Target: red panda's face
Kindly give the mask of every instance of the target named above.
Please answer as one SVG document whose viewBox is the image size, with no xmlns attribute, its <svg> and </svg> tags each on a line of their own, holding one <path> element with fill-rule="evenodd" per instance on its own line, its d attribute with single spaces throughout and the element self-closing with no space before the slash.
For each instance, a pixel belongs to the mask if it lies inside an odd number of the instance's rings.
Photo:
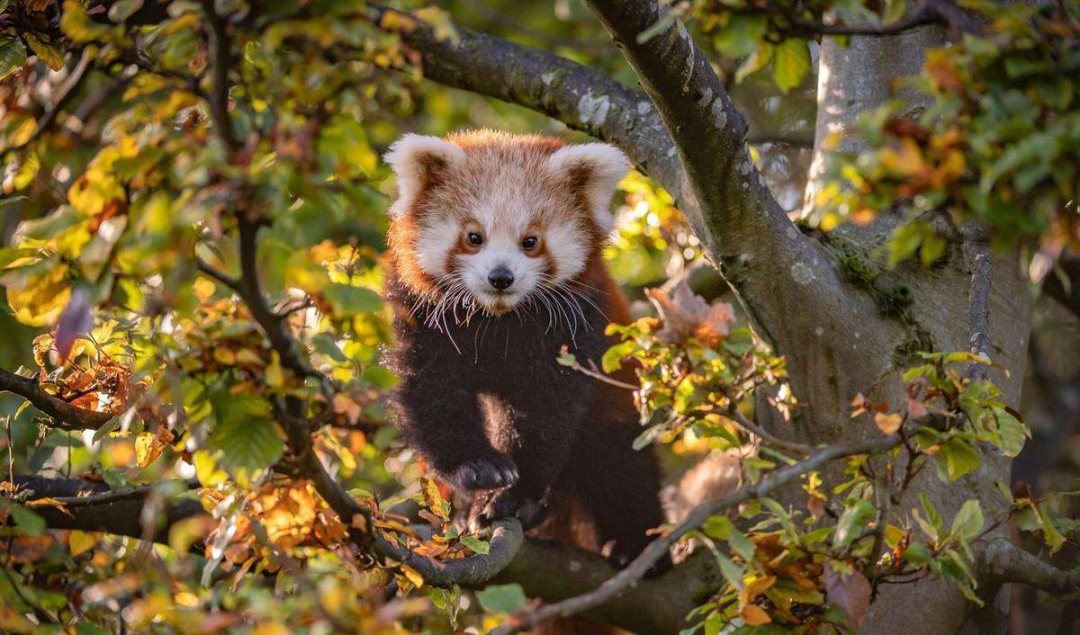
<svg viewBox="0 0 1080 635">
<path fill-rule="evenodd" d="M 496 133 L 469 133 L 444 139 L 407 135 L 395 144 L 386 157 L 397 173 L 400 195 L 391 209 L 390 248 L 401 279 L 415 292 L 446 308 L 459 304 L 497 316 L 529 303 L 553 308 L 574 302 L 581 289 L 574 286 L 593 259 L 597 259 L 612 222 L 607 207 L 616 184 L 626 171 L 629 164 L 619 150 L 603 144 L 564 146 L 558 140 L 539 137 L 518 137 Z"/>
</svg>

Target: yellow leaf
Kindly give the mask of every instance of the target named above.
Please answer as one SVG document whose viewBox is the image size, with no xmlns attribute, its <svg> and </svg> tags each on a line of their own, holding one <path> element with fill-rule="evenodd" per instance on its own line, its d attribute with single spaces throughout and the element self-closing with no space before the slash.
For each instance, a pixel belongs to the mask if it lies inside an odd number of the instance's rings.
<svg viewBox="0 0 1080 635">
<path fill-rule="evenodd" d="M 71 290 L 66 279 L 69 267 L 58 263 L 49 270 L 17 280 L 7 286 L 7 297 L 9 305 L 18 321 L 29 326 L 46 326 L 54 323 L 70 299 Z"/>
<path fill-rule="evenodd" d="M 154 436 L 151 432 L 143 432 L 138 435 L 135 442 L 136 457 L 139 467 L 146 467 L 156 457 L 152 457 Z"/>
<path fill-rule="evenodd" d="M 881 431 L 888 435 L 894 434 L 900 427 L 903 421 L 903 417 L 897 413 L 877 413 L 875 416 L 875 422 Z"/>
<path fill-rule="evenodd" d="M 236 361 L 236 357 L 232 350 L 221 347 L 216 347 L 213 352 L 213 356 L 214 360 L 223 365 L 229 366 L 234 365 Z"/>
<path fill-rule="evenodd" d="M 419 588 L 423 587 L 425 581 L 422 575 L 414 569 L 404 564 L 400 566 L 402 572 L 409 581 L 412 582 L 415 587 Z"/>
<path fill-rule="evenodd" d="M 883 167 L 892 172 L 905 176 L 912 176 L 926 169 L 921 150 L 915 141 L 909 137 L 905 137 L 882 149 L 880 153 L 880 160 Z"/>
<path fill-rule="evenodd" d="M 191 592 L 184 591 L 176 594 L 174 597 L 174 602 L 179 606 L 190 608 L 194 608 L 198 606 L 198 598 Z"/>
<path fill-rule="evenodd" d="M 94 548 L 100 540 L 102 534 L 72 530 L 68 539 L 69 550 L 72 556 L 77 556 Z"/>
</svg>

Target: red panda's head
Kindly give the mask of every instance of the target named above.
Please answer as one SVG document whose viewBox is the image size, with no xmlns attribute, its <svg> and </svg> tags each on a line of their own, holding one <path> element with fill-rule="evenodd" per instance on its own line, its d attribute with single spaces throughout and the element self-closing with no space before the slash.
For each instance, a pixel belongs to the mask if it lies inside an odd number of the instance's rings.
<svg viewBox="0 0 1080 635">
<path fill-rule="evenodd" d="M 397 175 L 399 196 L 391 208 L 390 253 L 402 282 L 416 294 L 434 299 L 450 298 L 494 315 L 504 314 L 535 295 L 558 292 L 574 282 L 588 284 L 590 270 L 599 266 L 600 253 L 613 223 L 608 207 L 616 185 L 630 167 L 625 155 L 613 146 L 597 143 L 570 146 L 555 138 L 476 131 L 441 138 L 408 134 L 395 143 L 385 157 Z"/>
</svg>

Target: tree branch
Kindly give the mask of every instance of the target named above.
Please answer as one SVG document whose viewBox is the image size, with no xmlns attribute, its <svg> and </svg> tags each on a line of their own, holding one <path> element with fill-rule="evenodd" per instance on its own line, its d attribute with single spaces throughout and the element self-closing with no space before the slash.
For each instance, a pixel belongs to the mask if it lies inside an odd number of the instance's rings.
<svg viewBox="0 0 1080 635">
<path fill-rule="evenodd" d="M 48 393 L 40 387 L 35 379 L 25 377 L 0 369 L 0 391 L 7 391 L 25 398 L 40 411 L 58 422 L 58 427 L 74 430 L 96 430 L 112 419 L 116 415 L 76 407 Z"/>
<path fill-rule="evenodd" d="M 209 24 L 210 48 L 212 75 L 212 92 L 209 98 L 212 119 L 220 137 L 226 144 L 230 152 L 235 151 L 239 144 L 235 136 L 231 119 L 228 113 L 228 96 L 229 88 L 228 73 L 231 63 L 231 58 L 226 20 L 217 14 L 212 0 L 199 0 Z"/>
<path fill-rule="evenodd" d="M 670 532 L 654 541 L 628 566 L 593 591 L 519 616 L 501 627 L 492 631 L 493 635 L 509 635 L 533 628 L 551 619 L 570 616 L 605 603 L 616 597 L 626 588 L 639 582 L 655 563 L 659 561 L 678 540 L 703 524 L 712 516 L 723 510 L 751 499 L 764 497 L 777 488 L 835 459 L 858 454 L 886 452 L 902 442 L 899 434 L 860 442 L 827 447 L 803 461 L 777 470 L 754 485 L 747 485 L 730 495 L 698 506 L 690 512 L 685 521 Z"/>
<path fill-rule="evenodd" d="M 1061 595 L 1080 591 L 1080 571 L 1063 571 L 1031 554 L 1013 545 L 1006 539 L 997 539 L 988 544 L 978 553 L 978 569 L 980 582 L 989 586 L 995 586 L 1009 582 L 1023 584 L 1053 595 Z"/>
<path fill-rule="evenodd" d="M 601 71 L 534 47 L 519 44 L 456 26 L 456 37 L 440 39 L 431 26 L 416 16 L 384 7 L 369 5 L 368 17 L 378 27 L 398 35 L 406 46 L 420 53 L 425 78 L 445 85 L 496 98 L 541 112 L 573 128 L 622 147 L 641 170 L 650 174 L 674 195 L 678 193 L 681 169 L 676 158 L 673 143 L 656 110 L 646 95 L 615 80 Z"/>
<path fill-rule="evenodd" d="M 36 476 L 15 476 L 14 481 L 16 485 L 34 491 L 32 499 L 49 498 L 65 499 L 78 497 L 82 494 L 89 494 L 80 498 L 89 502 L 81 505 L 68 505 L 66 511 L 52 506 L 37 506 L 32 510 L 44 519 L 49 528 L 101 532 L 143 539 L 148 535 L 144 525 L 143 510 L 151 488 L 142 488 L 136 493 L 124 490 L 113 490 L 104 484 L 76 479 L 54 479 Z M 168 502 L 164 507 L 162 515 L 151 528 L 150 539 L 167 545 L 169 529 L 180 520 L 206 514 L 200 502 L 194 499 L 181 499 Z"/>
</svg>

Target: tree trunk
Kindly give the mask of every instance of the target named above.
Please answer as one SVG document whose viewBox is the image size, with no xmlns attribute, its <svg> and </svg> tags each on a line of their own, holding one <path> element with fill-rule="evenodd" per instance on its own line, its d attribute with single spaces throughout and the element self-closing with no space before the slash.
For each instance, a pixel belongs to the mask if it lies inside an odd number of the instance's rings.
<svg viewBox="0 0 1080 635">
<path fill-rule="evenodd" d="M 814 336 L 808 346 L 778 352 L 787 356 L 796 396 L 808 404 L 812 418 L 797 424 L 806 441 L 833 442 L 880 434 L 867 417 L 850 419 L 850 401 L 857 393 L 897 406 L 903 403 L 901 373 L 918 360 L 911 354 L 918 350 L 953 351 L 970 349 L 968 315 L 970 270 L 961 249 L 956 245 L 932 269 L 908 262 L 857 287 L 874 300 L 877 312 L 851 316 L 847 331 L 824 332 L 821 327 L 807 322 L 801 328 Z M 812 211 L 814 194 L 820 189 L 828 152 L 823 145 L 829 134 L 850 129 L 860 113 L 892 99 L 912 96 L 897 93 L 894 80 L 919 73 L 926 50 L 944 42 L 939 28 L 929 27 L 891 38 L 853 37 L 847 47 L 840 46 L 834 38 L 825 38 L 821 50 L 814 158 L 806 193 L 806 211 Z M 993 606 L 1008 606 L 987 596 L 987 609 L 979 611 L 951 584 L 927 579 L 913 584 L 883 586 L 863 625 L 862 632 L 879 634 L 996 632 L 1007 624 Z M 990 305 L 990 331 L 996 368 L 990 376 L 1004 393 L 1006 404 L 1018 405 L 1025 364 L 1033 300 L 1014 254 L 994 256 Z M 948 522 L 966 499 L 977 497 L 985 511 L 1003 506 L 995 482 L 1008 484 L 1010 460 L 991 451 L 983 452 L 981 468 L 953 483 L 943 483 L 929 466 L 919 475 L 898 506 L 893 506 L 893 523 L 909 516 L 920 492 L 926 494 Z M 841 226 L 829 234 L 825 243 L 843 269 L 853 259 L 864 259 L 863 265 L 873 267 L 872 252 L 884 245 L 891 230 L 902 221 L 898 216 L 884 215 L 866 227 Z M 840 147 L 846 151 L 859 151 L 861 142 L 848 136 Z M 897 310 L 895 299 L 910 296 L 909 308 Z M 902 467 L 907 458 L 899 458 L 897 467 Z M 774 430 L 786 424 L 772 422 Z M 996 534 L 1006 535 L 1004 526 Z"/>
</svg>

